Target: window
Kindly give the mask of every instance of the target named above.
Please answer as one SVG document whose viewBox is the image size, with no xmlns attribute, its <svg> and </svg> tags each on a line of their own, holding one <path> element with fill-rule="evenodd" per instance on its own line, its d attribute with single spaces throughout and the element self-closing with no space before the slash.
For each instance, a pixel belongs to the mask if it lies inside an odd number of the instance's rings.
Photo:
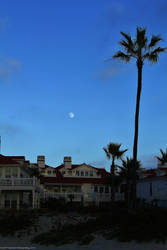
<svg viewBox="0 0 167 250">
<path fill-rule="evenodd" d="M 2 169 L 0 167 L 0 179 L 2 176 Z"/>
<path fill-rule="evenodd" d="M 18 175 L 18 173 L 17 168 L 12 168 L 12 175 L 13 177 L 17 177 Z"/>
<path fill-rule="evenodd" d="M 7 178 L 11 178 L 11 168 L 6 168 L 5 171 L 5 177 Z"/>
<path fill-rule="evenodd" d="M 47 173 L 50 174 L 51 174 L 51 170 L 48 170 Z"/>
<path fill-rule="evenodd" d="M 102 193 L 103 193 L 103 187 L 100 187 L 99 192 Z"/>
<path fill-rule="evenodd" d="M 81 176 L 84 176 L 84 171 L 81 171 Z"/>
<path fill-rule="evenodd" d="M 11 208 L 15 208 L 13 209 L 17 208 L 17 200 L 11 200 Z"/>
<path fill-rule="evenodd" d="M 10 208 L 10 200 L 5 200 L 5 205 L 4 203 L 5 207 L 6 208 Z"/>
<path fill-rule="evenodd" d="M 79 171 L 76 171 L 76 176 L 79 176 Z"/>
<path fill-rule="evenodd" d="M 62 171 L 62 175 L 63 175 L 67 172 L 64 171 Z"/>
<path fill-rule="evenodd" d="M 90 171 L 90 176 L 93 176 L 93 171 Z"/>
<path fill-rule="evenodd" d="M 96 185 L 94 188 L 94 192 L 98 192 L 98 187 Z"/>
<path fill-rule="evenodd" d="M 85 176 L 88 176 L 88 171 L 85 171 Z"/>
<path fill-rule="evenodd" d="M 105 187 L 105 193 L 109 193 L 109 187 Z"/>
</svg>

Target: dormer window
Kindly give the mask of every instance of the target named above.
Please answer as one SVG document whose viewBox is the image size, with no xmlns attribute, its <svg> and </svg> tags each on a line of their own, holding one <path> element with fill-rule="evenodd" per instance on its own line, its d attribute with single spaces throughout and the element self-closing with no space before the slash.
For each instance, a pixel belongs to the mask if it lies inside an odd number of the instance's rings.
<svg viewBox="0 0 167 250">
<path fill-rule="evenodd" d="M 79 176 L 79 171 L 76 171 L 76 176 Z"/>
<path fill-rule="evenodd" d="M 85 176 L 88 176 L 88 171 L 85 171 Z"/>
<path fill-rule="evenodd" d="M 90 171 L 90 176 L 93 176 L 93 171 Z"/>
<path fill-rule="evenodd" d="M 84 171 L 81 171 L 81 176 L 84 176 Z"/>
</svg>

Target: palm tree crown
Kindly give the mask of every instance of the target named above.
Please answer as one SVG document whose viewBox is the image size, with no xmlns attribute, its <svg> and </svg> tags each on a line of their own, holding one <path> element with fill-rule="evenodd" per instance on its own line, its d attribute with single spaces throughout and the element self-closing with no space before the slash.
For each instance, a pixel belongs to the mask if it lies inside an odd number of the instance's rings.
<svg viewBox="0 0 167 250">
<path fill-rule="evenodd" d="M 126 160 L 122 160 L 122 166 L 118 168 L 120 169 L 119 174 L 121 177 L 126 179 L 131 180 L 133 179 L 133 168 L 134 164 L 133 160 L 134 162 L 133 158 L 128 158 L 127 156 Z M 139 170 L 141 168 L 141 164 L 140 161 L 137 161 L 136 168 L 136 170 Z"/>
<path fill-rule="evenodd" d="M 119 43 L 125 52 L 119 51 L 112 57 L 115 58 L 119 58 L 126 62 L 130 62 L 131 58 L 135 58 L 136 60 L 137 66 L 139 63 L 142 67 L 144 63 L 145 58 L 146 59 L 152 63 L 156 63 L 158 61 L 159 55 L 160 53 L 165 51 L 166 49 L 167 48 L 162 48 L 158 46 L 159 41 L 163 40 L 162 39 L 159 35 L 155 36 L 153 34 L 151 40 L 148 44 L 148 40 L 146 36 L 146 29 L 144 28 L 137 27 L 137 32 L 136 37 L 133 41 L 130 35 L 123 32 L 121 32 L 121 33 L 124 38 Z"/>
<path fill-rule="evenodd" d="M 163 165 L 166 163 L 167 163 L 167 149 L 166 147 L 166 152 L 164 152 L 161 148 L 160 151 L 162 156 L 161 157 L 157 156 L 156 157 L 162 166 Z"/>
<path fill-rule="evenodd" d="M 128 149 L 122 150 L 120 150 L 121 144 L 115 143 L 109 143 L 106 148 L 105 146 L 103 149 L 105 151 L 106 155 L 109 160 L 112 158 L 112 166 L 110 167 L 114 167 L 115 165 L 115 159 L 121 159 L 123 155 L 127 150 Z M 111 169 L 111 174 L 112 172 L 113 171 L 115 170 L 113 169 Z"/>
</svg>

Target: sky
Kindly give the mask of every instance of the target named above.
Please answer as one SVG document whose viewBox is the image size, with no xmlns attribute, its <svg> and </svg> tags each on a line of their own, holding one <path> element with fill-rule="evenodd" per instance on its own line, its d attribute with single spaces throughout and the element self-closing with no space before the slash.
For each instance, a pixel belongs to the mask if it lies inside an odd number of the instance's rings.
<svg viewBox="0 0 167 250">
<path fill-rule="evenodd" d="M 28 160 L 35 163 L 37 155 L 45 155 L 47 165 L 56 166 L 62 163 L 64 156 L 71 156 L 73 164 L 86 163 L 98 167 L 109 169 L 110 164 L 105 155 L 103 148 L 110 142 L 122 143 L 122 149 L 129 149 L 125 155 L 131 158 L 133 147 L 134 124 L 137 84 L 137 70 L 135 60 L 128 64 L 116 60 L 104 61 L 113 56 L 120 48 L 118 42 L 122 39 L 120 31 L 128 33 L 134 38 L 137 26 L 146 27 L 149 40 L 152 34 L 160 35 L 164 40 L 160 43 L 161 47 L 167 47 L 167 4 L 165 0 L 151 1 L 111 0 L 31 0 L 27 1 L 17 0 L 1 0 L 0 17 L 0 102 L 1 111 L 0 115 L 1 153 L 5 155 L 25 155 Z M 156 167 L 157 163 L 155 155 L 159 155 L 159 148 L 165 150 L 167 146 L 167 53 L 160 55 L 159 62 L 153 66 L 145 62 L 143 69 L 143 85 L 141 98 L 139 132 L 138 159 L 142 161 L 142 166 L 148 168 Z"/>
</svg>

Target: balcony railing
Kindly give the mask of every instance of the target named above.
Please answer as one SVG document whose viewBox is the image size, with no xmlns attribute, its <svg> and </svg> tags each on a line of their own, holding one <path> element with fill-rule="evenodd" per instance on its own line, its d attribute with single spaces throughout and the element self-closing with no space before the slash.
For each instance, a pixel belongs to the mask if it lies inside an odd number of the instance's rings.
<svg viewBox="0 0 167 250">
<path fill-rule="evenodd" d="M 35 178 L 0 178 L 0 186 L 34 186 L 38 185 L 38 180 Z"/>
<path fill-rule="evenodd" d="M 82 193 L 84 192 L 76 193 L 70 193 L 66 192 L 66 193 L 47 192 L 43 192 L 42 194 L 41 192 L 41 198 L 47 199 L 48 198 L 55 198 L 60 199 L 58 198 L 63 198 L 67 201 L 69 201 L 71 198 L 74 201 L 82 201 L 82 200 L 90 202 L 107 202 L 111 201 L 111 194 L 109 193 Z M 116 193 L 115 196 L 115 200 L 122 200 L 124 199 L 124 195 L 119 193 Z"/>
</svg>

